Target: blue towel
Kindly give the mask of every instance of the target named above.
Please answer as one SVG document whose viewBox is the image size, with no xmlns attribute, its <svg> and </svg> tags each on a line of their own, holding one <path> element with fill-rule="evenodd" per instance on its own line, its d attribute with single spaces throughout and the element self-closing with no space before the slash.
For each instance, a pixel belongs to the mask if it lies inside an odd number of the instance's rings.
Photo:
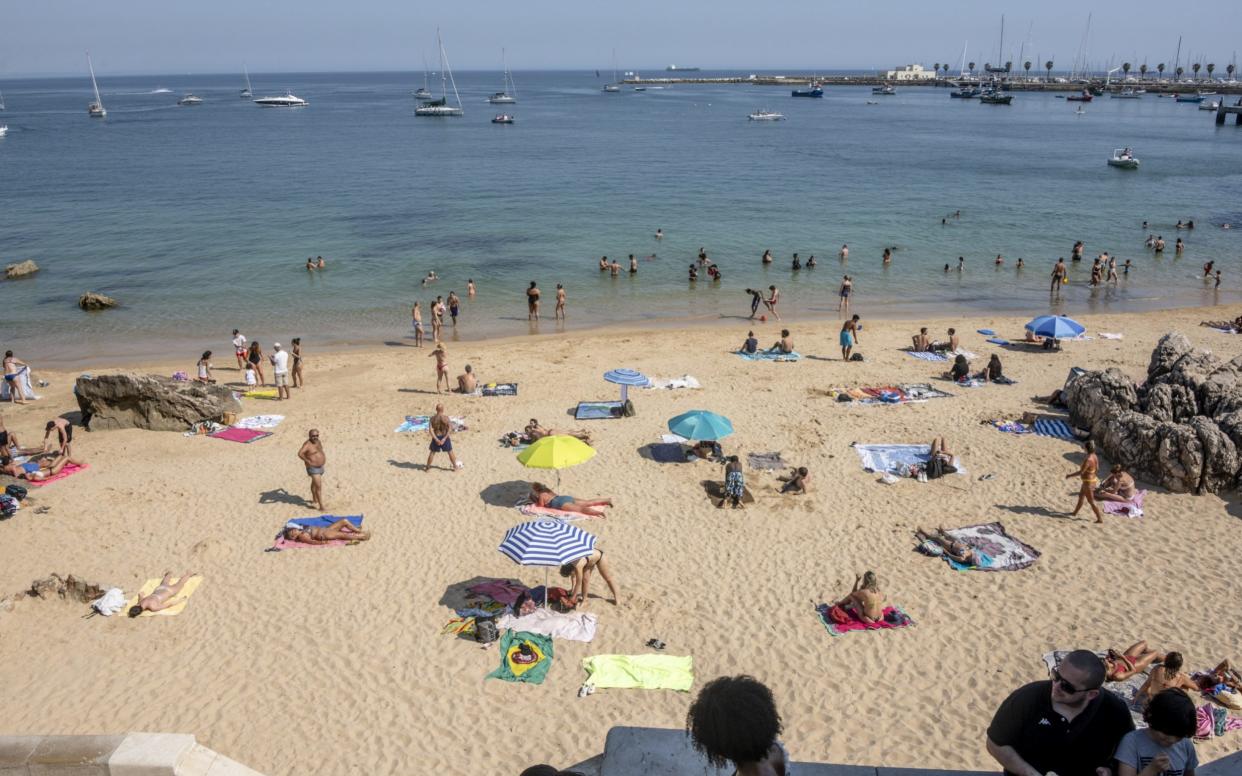
<svg viewBox="0 0 1242 776">
<path fill-rule="evenodd" d="M 750 354 L 739 351 L 736 354 L 749 361 L 797 361 L 802 357 L 796 351 L 786 354 L 761 350 L 755 353 Z"/>
<path fill-rule="evenodd" d="M 947 563 L 955 570 L 960 571 L 966 571 L 974 569 L 987 569 L 994 565 L 994 560 L 989 556 L 984 553 L 976 551 L 975 555 L 978 562 L 973 566 L 962 564 L 946 556 L 942 556 Z"/>
<path fill-rule="evenodd" d="M 1036 420 L 1034 424 L 1034 430 L 1036 434 L 1058 438 L 1070 441 L 1078 441 L 1071 427 L 1063 421 L 1054 419 L 1041 419 Z"/>
<path fill-rule="evenodd" d="M 684 463 L 687 461 L 686 450 L 681 444 L 675 443 L 657 443 L 650 446 L 651 455 L 653 460 L 660 463 Z"/>
<path fill-rule="evenodd" d="M 619 401 L 611 401 L 607 402 L 582 402 L 578 404 L 575 413 L 575 419 L 581 420 L 586 419 L 608 419 L 621 417 L 621 410 L 623 403 Z"/>
<path fill-rule="evenodd" d="M 1006 339 L 997 337 L 993 337 L 986 340 L 988 343 L 1005 346 L 1011 343 Z"/>
<path fill-rule="evenodd" d="M 342 518 L 346 519 L 353 525 L 360 528 L 363 521 L 363 515 L 351 516 L 336 516 L 326 515 L 318 517 L 297 518 L 286 521 L 286 525 L 290 523 L 309 528 L 314 527 L 327 527 L 331 525 Z"/>
<path fill-rule="evenodd" d="M 995 331 L 988 329 L 978 329 L 977 332 L 986 336 L 995 336 Z"/>
<path fill-rule="evenodd" d="M 910 356 L 921 360 L 935 362 L 948 362 L 948 356 L 942 353 L 915 351 L 904 351 Z"/>
</svg>

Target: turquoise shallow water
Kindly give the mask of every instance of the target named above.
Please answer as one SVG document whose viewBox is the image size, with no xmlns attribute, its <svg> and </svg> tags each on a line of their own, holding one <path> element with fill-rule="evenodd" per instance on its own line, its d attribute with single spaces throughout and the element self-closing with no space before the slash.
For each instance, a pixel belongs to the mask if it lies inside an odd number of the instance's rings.
<svg viewBox="0 0 1242 776">
<path fill-rule="evenodd" d="M 4 345 L 42 362 L 220 351 L 234 326 L 266 342 L 302 335 L 309 342 L 378 342 L 408 335 L 408 305 L 476 280 L 481 296 L 464 306 L 461 337 L 527 333 L 522 290 L 536 279 L 549 299 L 557 281 L 568 288 L 572 327 L 662 319 L 717 320 L 748 312 L 746 286 L 780 285 L 789 314 L 833 315 L 842 271 L 835 252 L 848 242 L 857 311 L 869 316 L 903 316 L 970 309 L 1032 314 L 1048 311 L 1047 274 L 1076 238 L 1085 240 L 1088 258 L 1105 249 L 1136 266 L 1119 288 L 1093 292 L 1085 286 L 1090 262 L 1074 269 L 1058 311 L 1138 310 L 1242 301 L 1242 127 L 1215 128 L 1209 114 L 1170 99 L 1094 100 L 1083 117 L 1054 95 L 1018 94 L 1009 108 L 950 99 L 943 88 L 901 88 L 897 96 L 872 98 L 867 88 L 829 88 L 823 100 L 793 99 L 785 88 L 729 85 L 601 94 L 594 73 L 518 73 L 517 125 L 491 125 L 496 109 L 483 99 L 500 86 L 499 73 L 458 74 L 466 115 L 459 119 L 415 118 L 411 93 L 421 74 L 254 75 L 255 96 L 291 89 L 312 104 L 301 110 L 261 109 L 237 98 L 240 77 L 113 77 L 100 73 L 108 119 L 88 120 L 89 79 L 3 81 L 9 136 L 0 140 L 0 263 L 34 258 L 44 269 L 35 279 L 0 283 Z M 686 282 L 686 268 L 702 245 L 724 269 L 723 283 Z M 601 254 L 624 259 L 629 252 L 646 257 L 637 276 L 607 277 L 595 268 Z M 124 307 L 102 314 L 83 314 L 73 303 L 88 288 L 116 296 Z M 1103 160 L 1120 145 L 1132 145 L 1144 163 L 1137 173 L 1110 169 Z M 1162 259 L 1143 249 L 1144 218 L 1171 246 Z M 786 113 L 784 123 L 749 123 L 747 113 L 763 106 Z M 1208 258 L 1225 272 L 1218 292 L 1197 277 Z M 789 256 L 816 254 L 820 267 L 792 274 Z M 192 90 L 207 101 L 197 108 L 176 107 L 178 94 Z M 305 257 L 322 254 L 329 271 L 306 273 Z M 443 279 L 424 291 L 418 281 L 431 268 Z M 1177 219 L 1195 219 L 1194 232 L 1174 232 Z M 893 264 L 880 264 L 884 246 L 898 247 Z M 765 270 L 758 258 L 767 247 L 778 261 Z M 963 254 L 967 272 L 941 271 Z M 1188 243 L 1183 258 L 1171 252 L 1178 234 Z M 963 217 L 942 227 L 940 217 L 960 208 Z M 998 252 L 1010 262 L 999 271 L 991 263 Z M 1021 274 L 1012 267 L 1019 255 L 1029 264 Z"/>
</svg>

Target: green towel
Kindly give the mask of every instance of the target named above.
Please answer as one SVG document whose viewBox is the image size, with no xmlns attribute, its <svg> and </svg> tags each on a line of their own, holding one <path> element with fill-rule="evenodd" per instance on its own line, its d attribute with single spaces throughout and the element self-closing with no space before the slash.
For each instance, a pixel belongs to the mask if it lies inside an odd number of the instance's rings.
<svg viewBox="0 0 1242 776">
<path fill-rule="evenodd" d="M 588 674 L 587 683 L 598 688 L 623 688 L 668 689 L 688 692 L 694 680 L 691 656 L 679 656 L 648 654 L 638 655 L 606 655 L 587 657 L 582 662 Z"/>
<path fill-rule="evenodd" d="M 550 637 L 528 632 L 516 632 L 507 629 L 500 640 L 501 666 L 486 676 L 489 678 L 497 678 L 507 681 L 540 684 L 544 681 L 553 659 L 553 643 Z M 533 662 L 529 662 L 530 658 L 522 656 L 520 648 L 525 644 L 534 656 Z"/>
</svg>

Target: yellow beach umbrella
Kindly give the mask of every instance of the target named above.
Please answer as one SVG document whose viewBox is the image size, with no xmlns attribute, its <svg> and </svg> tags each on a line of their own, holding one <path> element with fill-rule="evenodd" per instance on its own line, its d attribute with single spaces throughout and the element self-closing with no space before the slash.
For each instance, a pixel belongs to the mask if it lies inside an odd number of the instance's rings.
<svg viewBox="0 0 1242 776">
<path fill-rule="evenodd" d="M 517 454 L 518 461 L 526 467 L 557 470 L 558 485 L 559 487 L 559 470 L 588 461 L 595 456 L 596 450 L 578 439 L 570 436 L 548 436 L 538 440 Z"/>
</svg>

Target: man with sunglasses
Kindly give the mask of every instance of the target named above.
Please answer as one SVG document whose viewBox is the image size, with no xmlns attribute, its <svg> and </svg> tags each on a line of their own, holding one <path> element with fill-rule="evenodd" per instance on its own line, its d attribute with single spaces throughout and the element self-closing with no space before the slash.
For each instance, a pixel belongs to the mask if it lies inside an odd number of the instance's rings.
<svg viewBox="0 0 1242 776">
<path fill-rule="evenodd" d="M 987 731 L 986 744 L 989 754 L 999 762 L 1009 776 L 1042 776 L 1054 772 L 1059 776 L 1108 776 L 1117 746 L 1124 735 L 1134 729 L 1132 717 L 1124 702 L 1117 696 L 1101 687 L 1105 680 L 1105 666 L 1098 656 L 1088 650 L 1077 650 L 1067 654 L 1053 671 L 1051 680 L 1031 683 L 1014 691 L 999 707 Z"/>
</svg>

